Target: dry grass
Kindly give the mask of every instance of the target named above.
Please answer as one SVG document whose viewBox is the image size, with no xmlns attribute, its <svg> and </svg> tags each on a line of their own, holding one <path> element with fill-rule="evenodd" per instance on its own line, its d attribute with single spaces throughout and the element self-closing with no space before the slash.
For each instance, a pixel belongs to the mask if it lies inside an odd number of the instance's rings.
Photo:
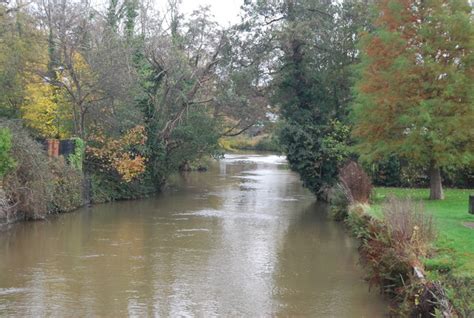
<svg viewBox="0 0 474 318">
<path fill-rule="evenodd" d="M 7 124 L 12 133 L 12 155 L 17 164 L 13 172 L 9 173 L 3 180 L 4 188 L 8 201 L 12 204 L 16 205 L 16 210 L 24 213 L 26 218 L 33 219 L 43 218 L 48 213 L 48 204 L 51 200 L 53 195 L 53 189 L 50 182 L 53 178 L 48 163 L 49 159 L 41 146 L 30 137 L 27 132 L 22 129 L 18 123 L 9 123 Z"/>
<path fill-rule="evenodd" d="M 348 198 L 351 203 L 368 203 L 372 190 L 372 184 L 369 176 L 365 172 L 361 166 L 357 162 L 351 161 L 341 168 L 339 173 L 339 177 L 341 184 L 345 187 Z"/>
<path fill-rule="evenodd" d="M 389 197 L 383 205 L 384 220 L 391 238 L 394 243 L 406 251 L 409 250 L 418 257 L 426 255 L 429 247 L 436 237 L 436 233 L 432 216 L 424 211 L 424 205 L 420 202 L 416 202 L 408 198 L 401 198 Z"/>
<path fill-rule="evenodd" d="M 82 205 L 82 173 L 73 168 L 65 163 L 63 158 L 49 158 L 41 145 L 32 139 L 28 133 L 21 126 L 21 122 L 0 122 L 0 126 L 7 126 L 12 133 L 12 145 L 11 154 L 16 163 L 16 167 L 3 178 L 0 196 L 0 217 L 8 221 L 21 218 L 32 219 L 42 219 L 49 213 L 70 211 Z"/>
</svg>

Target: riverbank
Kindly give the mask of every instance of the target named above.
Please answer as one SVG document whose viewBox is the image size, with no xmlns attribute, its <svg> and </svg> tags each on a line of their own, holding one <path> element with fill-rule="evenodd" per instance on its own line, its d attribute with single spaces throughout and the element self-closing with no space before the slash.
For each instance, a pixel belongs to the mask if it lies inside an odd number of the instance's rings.
<svg viewBox="0 0 474 318">
<path fill-rule="evenodd" d="M 277 137 L 272 134 L 261 134 L 261 135 L 250 137 L 252 136 L 242 135 L 235 137 L 220 138 L 219 143 L 221 148 L 229 152 L 233 153 L 237 153 L 241 151 L 253 151 L 268 152 L 281 153 L 282 151 L 281 147 L 276 139 Z"/>
<path fill-rule="evenodd" d="M 445 201 L 428 201 L 428 189 L 375 188 L 372 205 L 353 205 L 347 207 L 348 213 L 345 222 L 351 231 L 361 242 L 360 250 L 363 260 L 368 266 L 368 279 L 371 283 L 380 287 L 382 292 L 390 295 L 397 305 L 392 308 L 400 315 L 427 314 L 437 313 L 445 317 L 471 317 L 474 313 L 474 282 L 473 278 L 474 252 L 474 230 L 466 225 L 474 220 L 474 216 L 468 214 L 467 201 L 469 190 L 447 189 Z M 415 224 L 416 220 L 404 219 L 387 219 L 387 209 L 403 209 L 402 205 L 409 204 L 404 209 L 420 209 L 420 202 L 424 207 L 426 217 L 421 223 L 436 230 L 436 236 L 422 242 L 420 224 L 411 229 L 409 224 Z M 386 199 L 392 197 L 396 198 L 392 206 L 386 204 Z M 419 218 L 415 213 L 411 218 Z M 400 229 L 405 232 L 400 236 Z"/>
<path fill-rule="evenodd" d="M 425 264 L 428 269 L 450 272 L 457 277 L 467 277 L 474 278 L 474 228 L 468 225 L 474 225 L 474 215 L 468 213 L 468 200 L 469 196 L 474 190 L 460 189 L 445 189 L 445 200 L 434 201 L 428 200 L 429 194 L 429 189 L 387 188 L 375 188 L 373 208 L 368 211 L 374 217 L 381 218 L 381 205 L 384 199 L 391 195 L 398 197 L 408 197 L 423 204 L 427 212 L 433 216 L 439 232 L 434 244 L 435 252 L 432 257 L 426 260 Z"/>
</svg>

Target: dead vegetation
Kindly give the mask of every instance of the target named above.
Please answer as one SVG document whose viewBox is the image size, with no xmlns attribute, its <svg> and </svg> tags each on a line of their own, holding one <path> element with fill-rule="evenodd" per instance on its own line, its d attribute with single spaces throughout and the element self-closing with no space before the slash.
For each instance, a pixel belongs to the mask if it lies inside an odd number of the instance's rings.
<svg viewBox="0 0 474 318">
<path fill-rule="evenodd" d="M 345 189 L 348 199 L 352 203 L 368 203 L 373 188 L 370 177 L 366 174 L 362 167 L 355 161 L 350 161 L 341 168 L 339 174 L 339 178 L 340 182 Z"/>
<path fill-rule="evenodd" d="M 2 122 L 1 125 L 8 128 L 12 134 L 12 142 L 11 155 L 16 163 L 15 167 L 3 177 L 0 198 L 0 217 L 9 221 L 21 219 L 41 219 L 51 212 L 58 212 L 69 211 L 82 205 L 82 174 L 66 164 L 63 159 L 49 158 L 40 144 L 31 138 L 27 131 L 20 127 L 18 122 Z"/>
</svg>

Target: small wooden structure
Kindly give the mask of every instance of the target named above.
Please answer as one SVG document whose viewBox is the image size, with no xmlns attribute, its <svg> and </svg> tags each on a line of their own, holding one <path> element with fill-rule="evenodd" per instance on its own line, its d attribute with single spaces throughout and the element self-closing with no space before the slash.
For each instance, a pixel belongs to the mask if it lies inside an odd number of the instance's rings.
<svg viewBox="0 0 474 318">
<path fill-rule="evenodd" d="M 44 146 L 47 151 L 49 157 L 58 157 L 62 155 L 66 158 L 70 155 L 75 153 L 75 149 L 76 145 L 74 139 L 66 139 L 62 140 L 56 139 L 48 139 L 43 141 Z"/>
<path fill-rule="evenodd" d="M 59 157 L 60 141 L 56 139 L 48 139 L 47 141 L 46 139 L 47 151 L 49 157 Z"/>
</svg>

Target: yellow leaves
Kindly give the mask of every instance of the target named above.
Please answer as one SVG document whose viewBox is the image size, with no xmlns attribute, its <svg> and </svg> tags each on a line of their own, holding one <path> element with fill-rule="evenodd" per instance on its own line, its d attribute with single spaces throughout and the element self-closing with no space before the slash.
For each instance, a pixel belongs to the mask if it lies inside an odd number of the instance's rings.
<svg viewBox="0 0 474 318">
<path fill-rule="evenodd" d="M 54 87 L 37 76 L 31 75 L 30 82 L 26 84 L 25 90 L 26 94 L 24 102 L 21 106 L 22 117 L 29 126 L 40 133 L 43 137 L 66 138 L 70 135 L 66 128 L 67 122 L 71 119 L 71 115 L 68 111 L 68 104 L 61 98 L 61 94 Z"/>
<path fill-rule="evenodd" d="M 91 141 L 99 145 L 96 147 L 87 147 L 87 153 L 100 161 L 102 165 L 114 170 L 118 173 L 125 182 L 130 182 L 145 171 L 146 167 L 146 158 L 140 155 L 134 148 L 144 145 L 147 139 L 145 128 L 139 125 L 127 131 L 124 136 L 118 139 L 113 139 L 107 138 L 100 134 L 92 137 Z"/>
<path fill-rule="evenodd" d="M 128 131 L 122 139 L 123 144 L 127 144 L 132 145 L 132 144 L 139 145 L 144 145 L 147 139 L 146 134 L 145 127 L 141 125 L 138 125 Z"/>
<path fill-rule="evenodd" d="M 129 153 L 124 153 L 126 154 L 122 154 L 121 158 L 115 158 L 113 164 L 115 168 L 119 173 L 124 181 L 130 182 L 136 177 L 145 171 L 145 165 L 146 161 L 144 157 L 138 155 L 134 157 Z"/>
<path fill-rule="evenodd" d="M 77 51 L 72 54 L 72 60 L 73 68 L 78 80 L 84 83 L 92 83 L 96 81 L 97 79 L 95 74 L 92 70 L 90 66 L 83 56 L 78 52 Z"/>
</svg>

